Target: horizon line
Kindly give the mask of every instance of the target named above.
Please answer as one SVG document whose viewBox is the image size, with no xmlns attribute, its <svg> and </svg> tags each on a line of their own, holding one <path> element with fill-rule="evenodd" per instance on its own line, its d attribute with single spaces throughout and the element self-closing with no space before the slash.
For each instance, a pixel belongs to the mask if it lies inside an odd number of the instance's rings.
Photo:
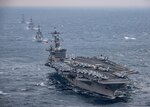
<svg viewBox="0 0 150 107">
<path fill-rule="evenodd" d="M 85 9 L 83 8 L 88 9 L 86 8 L 93 9 L 113 9 L 111 8 L 118 9 L 146 9 L 144 8 L 150 9 L 150 6 L 137 6 L 133 7 L 129 6 L 4 6 L 0 5 L 0 8 L 81 8 Z"/>
</svg>

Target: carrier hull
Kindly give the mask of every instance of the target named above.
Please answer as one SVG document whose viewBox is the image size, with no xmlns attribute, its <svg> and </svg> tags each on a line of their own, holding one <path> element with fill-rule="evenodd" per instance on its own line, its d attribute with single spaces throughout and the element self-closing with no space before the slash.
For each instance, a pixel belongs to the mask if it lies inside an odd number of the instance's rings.
<svg viewBox="0 0 150 107">
<path fill-rule="evenodd" d="M 79 74 L 74 73 L 70 71 L 62 71 L 60 67 L 59 67 L 54 64 L 49 64 L 51 63 L 47 64 L 47 66 L 49 66 L 55 69 L 58 76 L 59 75 L 62 79 L 67 80 L 70 85 L 70 86 L 75 87 L 77 87 L 83 91 L 89 91 L 87 92 L 92 93 L 97 94 L 97 95 L 107 99 L 111 99 L 112 100 L 118 98 L 127 98 L 129 94 L 126 87 L 127 83 L 129 83 L 129 81 L 127 80 L 122 82 L 118 82 L 110 83 L 109 84 L 105 82 L 105 83 L 101 81 L 105 81 L 103 80 L 98 82 L 98 81 L 92 79 L 82 78 L 80 78 L 84 75 L 77 73 Z"/>
</svg>

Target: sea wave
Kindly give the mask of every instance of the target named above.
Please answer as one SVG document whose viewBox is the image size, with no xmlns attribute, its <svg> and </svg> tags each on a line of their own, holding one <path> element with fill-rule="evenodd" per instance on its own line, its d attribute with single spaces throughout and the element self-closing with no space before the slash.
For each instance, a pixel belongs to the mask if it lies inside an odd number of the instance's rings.
<svg viewBox="0 0 150 107">
<path fill-rule="evenodd" d="M 0 95 L 7 95 L 9 93 L 5 93 L 2 91 L 0 91 Z"/>
<path fill-rule="evenodd" d="M 136 40 L 136 38 L 134 37 L 129 37 L 125 36 L 124 39 L 127 40 Z"/>
<path fill-rule="evenodd" d="M 43 87 L 47 86 L 44 82 L 41 82 L 36 84 L 38 86 L 42 86 Z"/>
</svg>

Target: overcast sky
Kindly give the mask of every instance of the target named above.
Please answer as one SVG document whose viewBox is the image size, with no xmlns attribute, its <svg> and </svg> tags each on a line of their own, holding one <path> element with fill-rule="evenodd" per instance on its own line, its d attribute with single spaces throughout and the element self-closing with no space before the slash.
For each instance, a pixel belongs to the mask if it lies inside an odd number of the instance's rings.
<svg viewBox="0 0 150 107">
<path fill-rule="evenodd" d="M 31 6 L 29 7 L 34 6 L 40 6 L 57 7 L 128 7 L 132 8 L 137 7 L 150 7 L 150 0 L 0 0 L 0 6 Z"/>
</svg>

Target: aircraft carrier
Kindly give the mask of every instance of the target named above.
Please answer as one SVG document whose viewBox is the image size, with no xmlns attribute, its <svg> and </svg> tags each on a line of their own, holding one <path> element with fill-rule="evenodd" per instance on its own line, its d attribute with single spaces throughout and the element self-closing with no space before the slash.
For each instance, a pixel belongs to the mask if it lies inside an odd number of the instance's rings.
<svg viewBox="0 0 150 107">
<path fill-rule="evenodd" d="M 61 78 L 60 82 L 65 80 L 66 81 L 73 87 L 77 87 L 84 90 L 94 94 L 102 96 L 108 99 L 112 99 L 121 98 L 127 97 L 128 93 L 128 86 L 131 82 L 131 81 L 128 77 L 128 75 L 135 73 L 134 71 L 126 67 L 111 61 L 108 58 L 101 55 L 98 57 L 86 57 L 80 56 L 76 57 L 74 56 L 70 56 L 70 57 L 66 55 L 67 50 L 60 47 L 60 33 L 55 30 L 55 31 L 51 33 L 53 38 L 52 42 L 49 48 L 45 49 L 50 53 L 48 59 L 47 63 L 45 65 L 55 69 L 56 71 L 56 75 L 57 75 Z"/>
</svg>

